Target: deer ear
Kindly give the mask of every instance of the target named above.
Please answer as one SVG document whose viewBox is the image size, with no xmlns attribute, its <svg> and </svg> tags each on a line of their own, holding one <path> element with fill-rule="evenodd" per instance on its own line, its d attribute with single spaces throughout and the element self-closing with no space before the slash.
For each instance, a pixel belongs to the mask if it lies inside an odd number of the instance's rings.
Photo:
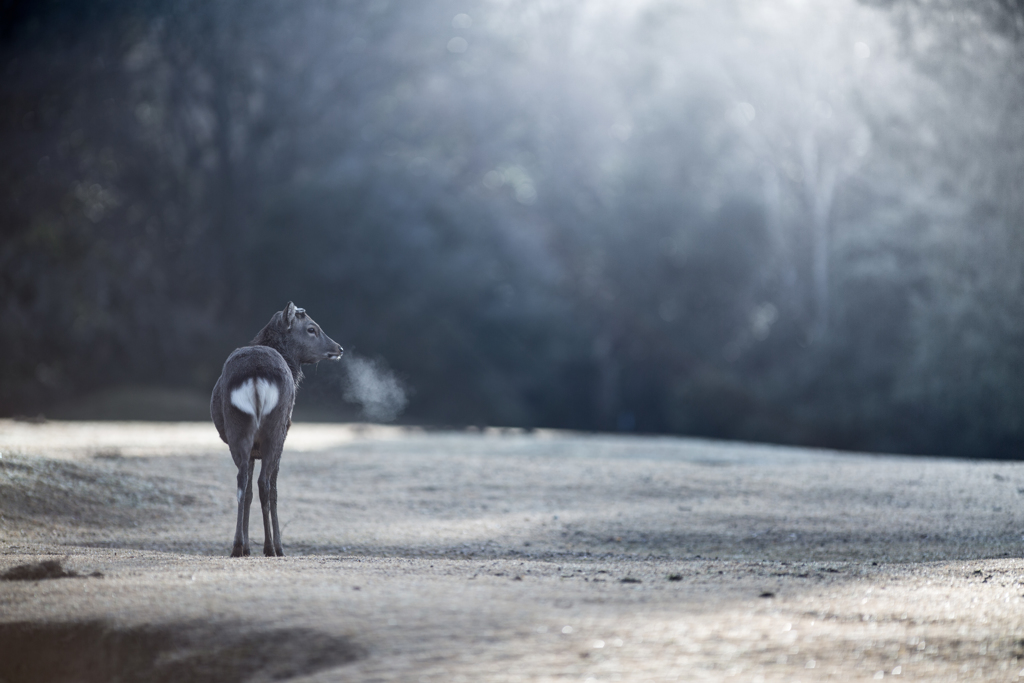
<svg viewBox="0 0 1024 683">
<path fill-rule="evenodd" d="M 288 302 L 283 312 L 283 319 L 287 330 L 291 329 L 294 323 L 297 309 L 293 302 Z"/>
</svg>

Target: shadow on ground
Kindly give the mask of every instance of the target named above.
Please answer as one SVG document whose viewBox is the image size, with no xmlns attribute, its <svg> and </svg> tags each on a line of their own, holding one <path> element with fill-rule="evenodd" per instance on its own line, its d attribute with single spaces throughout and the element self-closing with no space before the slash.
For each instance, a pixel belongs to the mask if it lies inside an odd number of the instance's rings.
<svg viewBox="0 0 1024 683">
<path fill-rule="evenodd" d="M 100 620 L 68 623 L 0 623 L 0 641 L 4 646 L 4 655 L 0 659 L 0 679 L 8 683 L 106 683 L 110 681 L 168 683 L 187 680 L 196 683 L 234 683 L 244 681 L 272 681 L 304 675 L 350 663 L 365 655 L 346 638 L 306 629 L 257 630 L 238 623 L 183 623 L 127 627 Z"/>
</svg>

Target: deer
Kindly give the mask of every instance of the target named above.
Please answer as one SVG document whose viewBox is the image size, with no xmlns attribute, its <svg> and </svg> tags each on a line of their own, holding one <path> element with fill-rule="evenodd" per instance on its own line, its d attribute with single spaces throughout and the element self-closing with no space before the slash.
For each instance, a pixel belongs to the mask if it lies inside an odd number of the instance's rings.
<svg viewBox="0 0 1024 683">
<path fill-rule="evenodd" d="M 231 557 L 250 556 L 248 532 L 249 510 L 253 495 L 252 483 L 256 460 L 262 460 L 257 482 L 264 526 L 264 556 L 283 556 L 277 508 L 277 480 L 284 443 L 291 425 L 297 390 L 303 377 L 301 366 L 327 359 L 339 360 L 343 353 L 342 347 L 326 335 L 304 310 L 289 302 L 284 309 L 275 313 L 249 345 L 238 348 L 229 355 L 212 392 L 210 408 L 212 418 L 221 439 L 228 445 L 237 470 L 237 517 Z"/>
</svg>

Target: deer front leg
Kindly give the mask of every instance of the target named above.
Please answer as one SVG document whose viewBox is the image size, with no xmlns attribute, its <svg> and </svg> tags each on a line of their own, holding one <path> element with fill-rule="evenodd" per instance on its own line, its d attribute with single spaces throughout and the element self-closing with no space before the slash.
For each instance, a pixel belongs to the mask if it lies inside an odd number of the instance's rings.
<svg viewBox="0 0 1024 683">
<path fill-rule="evenodd" d="M 269 491 L 271 519 L 272 519 L 274 549 L 278 557 L 284 556 L 281 540 L 281 536 L 278 518 L 277 505 L 277 479 L 279 468 L 279 461 L 275 466 L 271 473 Z"/>
</svg>

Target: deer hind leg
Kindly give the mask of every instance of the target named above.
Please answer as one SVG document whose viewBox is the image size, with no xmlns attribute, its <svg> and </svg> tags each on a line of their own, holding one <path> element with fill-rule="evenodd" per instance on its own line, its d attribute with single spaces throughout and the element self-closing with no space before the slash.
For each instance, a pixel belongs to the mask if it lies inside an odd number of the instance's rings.
<svg viewBox="0 0 1024 683">
<path fill-rule="evenodd" d="M 250 508 L 253 497 L 253 488 L 252 484 L 255 466 L 255 457 L 251 456 L 248 463 L 244 505 L 243 522 L 243 555 L 248 556 L 251 554 L 249 536 L 248 532 L 249 528 Z"/>
<path fill-rule="evenodd" d="M 262 512 L 264 532 L 264 554 L 269 557 L 275 556 L 273 541 L 270 511 L 270 479 L 269 474 L 272 463 L 272 458 L 264 458 L 262 463 L 258 482 L 259 494 Z"/>
<path fill-rule="evenodd" d="M 264 554 L 269 557 L 278 556 L 283 556 L 280 530 L 277 514 L 277 475 L 279 470 L 285 435 L 285 434 L 270 436 L 265 440 L 261 437 L 261 445 L 265 446 L 263 450 L 263 460 L 258 480 L 260 499 L 263 514 L 265 538 L 264 547 Z"/>
<path fill-rule="evenodd" d="M 265 531 L 264 554 L 269 557 L 280 556 L 284 555 L 281 542 L 281 536 L 277 510 L 277 487 L 276 487 L 279 462 L 263 461 L 258 482 Z"/>
<path fill-rule="evenodd" d="M 231 556 L 238 557 L 248 554 L 248 504 L 251 499 L 251 481 L 253 464 L 251 456 L 252 437 L 239 439 L 231 448 L 232 456 L 237 468 L 237 509 L 236 526 Z"/>
</svg>

